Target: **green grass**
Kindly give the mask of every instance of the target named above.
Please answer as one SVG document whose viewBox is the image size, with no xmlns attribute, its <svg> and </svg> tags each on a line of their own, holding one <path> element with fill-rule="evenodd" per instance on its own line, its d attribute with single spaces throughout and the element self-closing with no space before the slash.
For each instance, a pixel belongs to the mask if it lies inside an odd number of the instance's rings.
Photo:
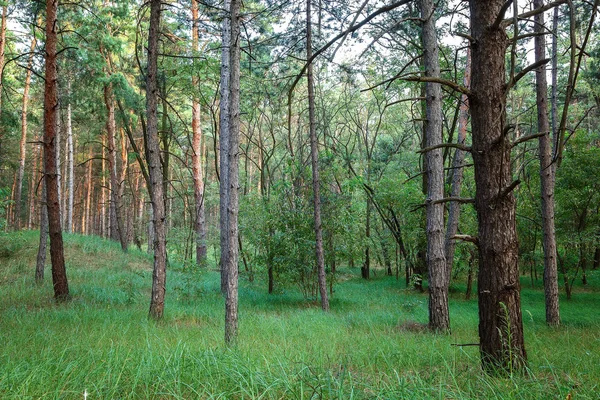
<svg viewBox="0 0 600 400">
<path fill-rule="evenodd" d="M 477 300 L 465 301 L 459 291 L 451 295 L 452 336 L 438 335 L 406 329 L 411 321 L 423 323 L 427 320 L 427 295 L 405 290 L 403 282 L 380 276 L 366 283 L 359 279 L 359 271 L 342 270 L 343 277 L 331 301 L 332 312 L 324 314 L 316 303 L 307 301 L 292 288 L 269 297 L 264 281 L 240 281 L 240 335 L 236 347 L 228 348 L 223 345 L 224 302 L 219 292 L 219 276 L 213 271 L 193 271 L 176 265 L 169 271 L 165 319 L 158 324 L 147 319 L 151 281 L 151 257 L 134 250 L 124 256 L 117 244 L 97 238 L 66 234 L 66 257 L 72 300 L 65 304 L 54 304 L 49 265 L 43 286 L 36 286 L 33 280 L 37 240 L 36 231 L 0 235 L 0 399 L 81 399 L 87 390 L 88 399 L 169 399 L 220 398 L 225 399 L 398 398 L 564 399 L 571 393 L 574 399 L 598 399 L 600 391 L 600 292 L 578 286 L 570 303 L 561 298 L 562 328 L 547 328 L 544 321 L 543 291 L 524 288 L 522 295 L 529 374 L 497 379 L 480 371 L 478 347 L 451 344 L 477 342 Z M 588 277 L 592 288 L 600 287 L 599 271 L 591 271 Z"/>
</svg>

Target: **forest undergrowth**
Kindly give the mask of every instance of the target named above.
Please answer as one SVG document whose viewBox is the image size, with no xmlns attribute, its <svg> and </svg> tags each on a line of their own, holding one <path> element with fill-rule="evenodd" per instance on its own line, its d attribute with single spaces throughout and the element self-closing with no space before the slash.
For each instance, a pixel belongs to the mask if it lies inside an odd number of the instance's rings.
<svg viewBox="0 0 600 400">
<path fill-rule="evenodd" d="M 172 262 L 168 272 L 165 317 L 158 323 L 147 319 L 151 278 L 151 257 L 135 249 L 124 255 L 116 243 L 95 237 L 65 235 L 65 255 L 72 299 L 61 305 L 53 301 L 49 257 L 43 286 L 33 282 L 38 232 L 0 233 L 0 399 L 84 399 L 122 399 L 137 398 L 164 399 L 218 398 L 225 399 L 361 399 L 365 398 L 516 399 L 556 398 L 597 399 L 600 392 L 600 271 L 588 271 L 588 286 L 576 286 L 570 301 L 561 296 L 562 327 L 549 329 L 545 323 L 543 286 L 540 280 L 532 290 L 528 280 L 523 278 L 522 304 L 529 365 L 526 373 L 496 378 L 481 371 L 477 345 L 477 300 L 464 300 L 464 284 L 453 283 L 451 297 L 452 335 L 434 335 L 421 328 L 427 320 L 427 295 L 406 288 L 404 282 L 380 273 L 368 282 L 361 279 L 359 269 L 340 269 L 331 302 L 331 312 L 323 314 L 317 302 L 304 299 L 294 287 L 282 289 L 269 296 L 259 270 L 253 283 L 243 273 L 240 278 L 240 334 L 234 347 L 223 345 L 224 302 L 219 289 L 219 274 L 212 268 L 204 270 Z"/>
</svg>

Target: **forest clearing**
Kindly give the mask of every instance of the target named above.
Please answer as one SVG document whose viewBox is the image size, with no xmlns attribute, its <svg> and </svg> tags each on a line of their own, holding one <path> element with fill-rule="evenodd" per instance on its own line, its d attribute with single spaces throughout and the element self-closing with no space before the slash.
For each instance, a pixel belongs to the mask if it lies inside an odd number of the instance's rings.
<svg viewBox="0 0 600 400">
<path fill-rule="evenodd" d="M 0 305 L 5 343 L 0 392 L 14 397 L 205 398 L 352 398 L 593 397 L 598 390 L 598 303 L 600 260 L 600 0 L 73 0 L 2 0 L 0 6 Z"/>
<path fill-rule="evenodd" d="M 514 373 L 507 378 L 490 376 L 481 370 L 478 347 L 454 345 L 477 342 L 477 300 L 464 300 L 464 284 L 451 287 L 452 335 L 438 335 L 427 332 L 427 295 L 405 286 L 404 282 L 380 273 L 368 283 L 361 280 L 359 269 L 340 269 L 340 280 L 331 299 L 331 313 L 323 313 L 315 300 L 306 300 L 296 288 L 268 296 L 264 278 L 250 283 L 245 275 L 240 278 L 240 336 L 235 348 L 223 345 L 223 306 L 218 273 L 173 265 L 168 279 L 168 300 L 164 319 L 157 323 L 147 321 L 147 297 L 150 291 L 152 257 L 135 250 L 123 255 L 117 243 L 98 238 L 67 234 L 65 242 L 73 300 L 66 304 L 54 304 L 50 281 L 37 288 L 32 275 L 37 247 L 37 232 L 0 235 L 0 360 L 0 396 L 4 399 L 81 399 L 86 390 L 90 399 L 184 399 L 201 398 L 294 399 L 441 398 L 464 399 L 566 399 L 570 393 L 573 399 L 598 399 L 600 377 L 600 322 L 598 318 L 600 271 L 592 271 L 588 278 L 594 290 L 576 285 L 572 300 L 562 302 L 563 326 L 559 329 L 545 326 L 541 281 L 532 290 L 523 278 L 523 313 L 529 363 L 527 374 Z"/>
</svg>

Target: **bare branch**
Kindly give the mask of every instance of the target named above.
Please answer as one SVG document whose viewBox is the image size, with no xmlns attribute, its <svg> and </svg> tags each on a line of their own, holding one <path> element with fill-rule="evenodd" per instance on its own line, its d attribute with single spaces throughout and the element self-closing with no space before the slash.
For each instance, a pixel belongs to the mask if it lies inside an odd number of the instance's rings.
<svg viewBox="0 0 600 400">
<path fill-rule="evenodd" d="M 427 147 L 417 151 L 417 153 L 424 153 L 440 148 L 455 148 L 468 152 L 472 152 L 472 147 L 457 143 L 444 143 L 438 145 Z"/>
<path fill-rule="evenodd" d="M 512 80 L 507 83 L 506 87 L 506 91 L 510 90 L 511 88 L 515 86 L 517 82 L 521 79 L 528 73 L 538 68 L 543 65 L 547 64 L 550 60 L 551 59 L 547 58 L 537 62 L 526 67 L 517 74 Z"/>
<path fill-rule="evenodd" d="M 567 2 L 567 0 L 558 0 L 547 4 L 542 7 L 517 15 L 517 19 L 521 20 L 526 19 L 561 5 Z M 499 25 L 505 28 L 514 22 L 513 18 L 503 19 Z"/>
<path fill-rule="evenodd" d="M 457 91 L 466 95 L 470 95 L 470 91 L 469 89 L 450 80 L 445 79 L 441 78 L 430 77 L 420 76 L 420 77 L 417 76 L 413 77 L 401 78 L 406 81 L 421 82 L 430 82 L 439 83 L 443 85 L 447 86 Z"/>
<path fill-rule="evenodd" d="M 451 239 L 455 240 L 459 240 L 465 242 L 469 242 L 474 244 L 478 246 L 479 244 L 479 242 L 478 237 L 469 235 L 457 235 L 459 234 L 452 236 Z"/>
<path fill-rule="evenodd" d="M 539 133 L 533 134 L 521 137 L 514 142 L 512 143 L 511 147 L 513 147 L 517 146 L 517 145 L 530 140 L 544 136 L 550 132 L 541 132 Z"/>
</svg>

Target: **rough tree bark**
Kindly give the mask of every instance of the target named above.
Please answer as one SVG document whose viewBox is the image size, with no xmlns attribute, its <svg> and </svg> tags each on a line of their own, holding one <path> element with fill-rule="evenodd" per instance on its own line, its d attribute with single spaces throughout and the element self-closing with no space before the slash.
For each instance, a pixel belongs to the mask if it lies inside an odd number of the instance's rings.
<svg viewBox="0 0 600 400">
<path fill-rule="evenodd" d="M 512 147 L 506 127 L 506 104 L 505 51 L 507 47 L 507 35 L 499 23 L 504 0 L 470 0 L 470 16 L 472 44 L 472 77 L 469 101 L 471 109 L 473 142 L 472 153 L 474 161 L 476 190 L 475 203 L 477 211 L 479 238 L 479 268 L 478 281 L 480 350 L 483 369 L 490 373 L 516 370 L 524 366 L 526 362 L 521 309 L 518 257 L 518 242 L 516 228 L 516 203 L 512 191 L 516 185 L 512 180 L 510 154 Z"/>
<path fill-rule="evenodd" d="M 536 95 L 538 126 L 538 132 L 545 134 L 538 139 L 540 164 L 541 202 L 544 260 L 544 280 L 546 315 L 547 325 L 556 326 L 560 324 L 560 319 L 558 295 L 558 279 L 557 256 L 554 217 L 555 164 L 552 159 L 552 151 L 550 125 L 548 114 L 547 87 L 546 68 L 544 64 L 536 69 Z M 535 62 L 540 62 L 546 58 L 546 50 L 544 13 L 540 13 L 534 16 L 534 30 L 537 34 L 534 39 L 535 47 Z M 541 8 L 544 4 L 544 0 L 534 0 L 534 8 Z"/>
<path fill-rule="evenodd" d="M 446 262 L 444 247 L 444 205 L 437 201 L 443 198 L 444 188 L 444 173 L 442 148 L 428 151 L 425 155 L 427 168 L 426 230 L 427 238 L 427 258 L 429 290 L 429 328 L 435 331 L 446 332 L 450 330 L 448 299 L 448 289 L 450 277 Z M 439 78 L 440 72 L 438 53 L 438 43 L 436 33 L 433 0 L 420 0 L 422 22 L 423 62 L 426 77 Z M 426 147 L 439 146 L 442 142 L 442 105 L 441 84 L 433 82 L 425 83 L 426 113 L 425 129 Z"/>
<path fill-rule="evenodd" d="M 315 103 L 313 68 L 313 64 L 311 61 L 307 67 L 308 102 L 309 108 L 309 123 L 311 154 L 313 197 L 313 201 L 315 240 L 315 250 L 321 306 L 324 311 L 329 311 L 329 303 L 327 291 L 324 257 L 321 214 L 319 165 L 318 160 L 318 148 L 316 130 Z M 311 0 L 307 0 L 306 5 L 306 49 L 307 59 L 310 60 L 312 56 L 312 38 L 311 7 Z"/>
<path fill-rule="evenodd" d="M 44 167 L 47 196 L 47 205 L 53 285 L 55 300 L 62 301 L 69 299 L 69 291 L 65 265 L 61 221 L 56 153 L 56 141 L 58 112 L 58 90 L 57 55 L 57 20 L 58 0 L 48 0 L 46 6 L 46 55 L 45 78 L 44 107 L 44 139 L 45 163 Z"/>
<path fill-rule="evenodd" d="M 200 121 L 200 105 L 198 99 L 194 96 L 192 103 L 192 164 L 194 185 L 195 207 L 196 254 L 196 259 L 197 265 L 206 266 L 207 256 L 205 210 L 204 195 L 204 185 L 202 165 L 202 133 Z M 199 49 L 198 8 L 196 0 L 192 0 L 192 50 L 197 53 Z M 192 85 L 195 90 L 199 90 L 198 85 L 199 83 L 198 78 L 195 74 L 192 80 Z"/>
<path fill-rule="evenodd" d="M 224 4 L 225 14 L 222 25 L 222 45 L 220 81 L 220 102 L 219 139 L 219 169 L 220 191 L 220 235 L 221 257 L 220 261 L 221 279 L 221 291 L 225 296 L 227 288 L 227 261 L 225 257 L 227 256 L 228 232 L 228 192 L 229 186 L 228 157 L 227 157 L 229 145 L 230 101 L 230 60 L 231 38 L 231 15 L 229 11 L 231 8 L 231 0 L 225 0 Z"/>
<path fill-rule="evenodd" d="M 21 228 L 21 213 L 22 191 L 26 157 L 26 149 L 28 126 L 28 121 L 27 114 L 28 110 L 29 94 L 30 87 L 34 52 L 36 44 L 36 39 L 34 35 L 30 47 L 30 52 L 28 60 L 23 96 L 21 119 L 22 126 L 21 127 L 20 152 L 19 164 L 17 174 L 15 178 L 14 207 L 14 216 L 13 227 L 17 230 Z"/>
<path fill-rule="evenodd" d="M 239 144 L 240 122 L 240 17 L 241 0 L 231 0 L 230 11 L 230 37 L 231 41 L 229 55 L 229 127 L 228 137 L 229 141 L 227 154 L 228 174 L 228 189 L 226 193 L 228 197 L 227 206 L 227 241 L 225 251 L 221 250 L 221 259 L 225 258 L 226 283 L 225 342 L 229 344 L 234 344 L 238 331 L 238 258 L 239 254 L 238 237 L 239 185 Z M 224 173 L 221 169 L 221 178 Z"/>
<path fill-rule="evenodd" d="M 150 0 L 150 19 L 148 41 L 148 61 L 146 81 L 146 101 L 147 123 L 146 154 L 148 165 L 150 182 L 149 193 L 151 197 L 154 232 L 154 258 L 152 287 L 149 317 L 156 320 L 161 319 L 163 315 L 166 284 L 166 270 L 167 260 L 166 245 L 165 206 L 163 188 L 163 174 L 160 156 L 160 150 L 158 134 L 158 117 L 157 102 L 158 86 L 157 81 L 159 28 L 161 17 L 161 0 Z"/>
<path fill-rule="evenodd" d="M 48 217 L 46 201 L 46 183 L 44 178 L 41 183 L 40 216 L 40 236 L 38 252 L 36 260 L 35 281 L 39 284 L 43 283 L 46 259 L 46 255 L 48 234 Z M 42 174 L 44 174 L 44 166 L 42 160 Z"/>
</svg>

